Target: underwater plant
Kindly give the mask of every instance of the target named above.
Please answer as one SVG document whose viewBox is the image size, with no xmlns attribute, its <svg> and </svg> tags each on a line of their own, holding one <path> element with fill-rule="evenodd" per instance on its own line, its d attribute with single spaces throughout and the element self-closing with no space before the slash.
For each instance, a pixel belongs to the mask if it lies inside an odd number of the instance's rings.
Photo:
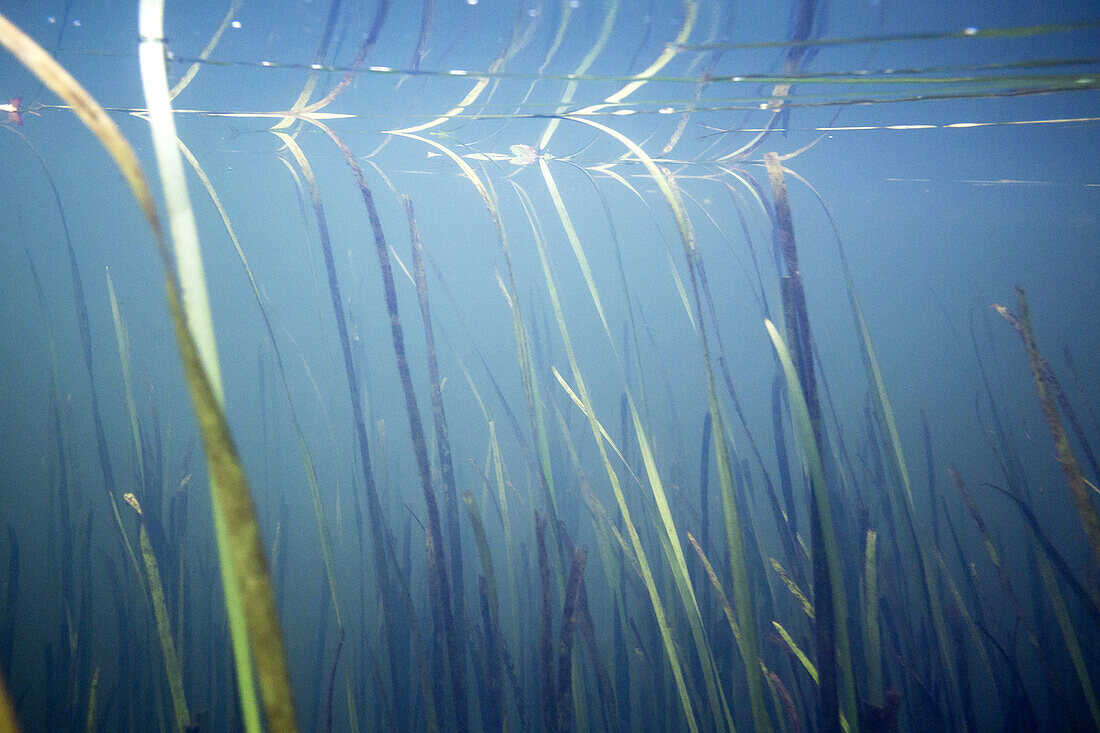
<svg viewBox="0 0 1100 733">
<path fill-rule="evenodd" d="M 1094 8 L 952 10 L 923 19 L 885 2 L 851 9 L 798 0 L 785 12 L 722 0 L 367 3 L 229 2 L 225 11 L 140 0 L 136 40 L 121 32 L 114 8 L 0 9 L 6 162 L 1 209 L 8 232 L 1 345 L 5 477 L 0 488 L 0 730 L 489 730 L 862 731 L 1100 729 L 1100 587 L 1096 391 L 1100 376 L 1095 307 L 1097 68 Z M 1015 286 L 1015 312 L 982 294 Z"/>
</svg>

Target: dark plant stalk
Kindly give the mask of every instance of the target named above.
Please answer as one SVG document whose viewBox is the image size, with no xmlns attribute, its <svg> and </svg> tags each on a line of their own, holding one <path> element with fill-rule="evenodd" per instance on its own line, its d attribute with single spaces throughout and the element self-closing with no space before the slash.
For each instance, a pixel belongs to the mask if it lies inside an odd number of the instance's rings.
<svg viewBox="0 0 1100 733">
<path fill-rule="evenodd" d="M 1096 413 L 1081 384 L 1076 367 L 1074 358 L 1067 344 L 1063 346 L 1063 356 L 1070 374 L 1071 379 L 1081 401 L 1084 405 L 1085 409 L 1089 416 L 1093 428 L 1096 432 L 1100 432 L 1100 420 L 1097 419 Z"/>
<path fill-rule="evenodd" d="M 499 634 L 490 611 L 490 600 L 485 575 L 479 575 L 478 593 L 480 611 L 483 625 L 486 651 L 486 673 L 487 703 L 484 707 L 483 727 L 485 731 L 503 731 L 504 706 L 501 682 L 500 645 Z"/>
<path fill-rule="evenodd" d="M 1029 504 L 1009 491 L 989 483 L 985 484 L 998 491 L 1010 499 L 1016 504 L 1033 535 L 1049 560 L 1065 581 L 1068 587 L 1075 593 L 1097 628 L 1100 628 L 1100 600 L 1082 584 L 1071 569 L 1068 563 L 1039 523 L 1034 511 Z"/>
<path fill-rule="evenodd" d="M 819 454 L 823 454 L 822 415 L 817 395 L 806 302 L 797 257 L 790 206 L 778 156 L 768 152 L 765 157 L 774 197 L 774 232 L 785 270 L 781 280 L 789 346 L 794 364 L 804 393 L 814 440 Z M 841 729 L 838 693 L 837 666 L 834 651 L 838 635 L 847 635 L 843 626 L 848 619 L 835 617 L 838 596 L 844 592 L 842 586 L 834 586 L 830 565 L 840 566 L 835 546 L 829 547 L 825 536 L 823 512 L 828 510 L 828 501 L 809 502 L 811 530 L 811 553 L 816 614 L 814 627 L 815 653 L 819 676 L 818 694 L 819 723 L 827 733 L 839 733 Z M 846 709 L 850 725 L 857 725 L 854 680 L 845 679 Z M 812 490 L 815 496 L 824 496 L 828 488 L 811 479 Z M 842 660 L 848 653 L 846 642 L 840 652 Z M 851 676 L 849 665 L 845 677 Z"/>
<path fill-rule="evenodd" d="M 572 653 L 574 633 L 577 623 L 578 599 L 583 581 L 583 571 L 587 554 L 586 550 L 579 548 L 573 548 L 572 560 L 563 609 L 562 626 L 559 639 L 558 672 L 557 682 L 558 688 L 557 713 L 558 729 L 559 733 L 566 733 L 574 729 L 572 702 L 572 676 L 573 660 Z"/>
<path fill-rule="evenodd" d="M 403 195 L 402 202 L 409 222 L 413 256 L 413 268 L 418 300 L 424 328 L 435 438 L 439 456 L 440 470 L 443 481 L 451 566 L 451 577 L 454 593 L 454 623 L 457 629 L 465 628 L 463 581 L 464 576 L 461 531 L 458 514 L 457 493 L 448 427 L 442 396 L 442 390 L 428 295 L 423 254 L 423 246 L 411 199 Z"/>
<path fill-rule="evenodd" d="M 578 608 L 578 626 L 589 653 L 589 658 L 596 672 L 598 693 L 600 700 L 605 730 L 615 730 L 619 721 L 614 688 L 605 663 L 600 653 L 593 623 L 588 607 L 587 596 L 587 587 L 582 576 L 581 580 L 577 604 Z M 616 614 L 616 625 L 620 616 Z"/>
<path fill-rule="evenodd" d="M 543 731 L 552 731 L 556 729 L 555 723 L 558 709 L 557 692 L 553 676 L 553 640 L 552 623 L 553 619 L 550 574 L 545 538 L 546 530 L 546 518 L 542 513 L 536 511 L 536 531 L 539 577 L 540 583 L 540 682 L 542 707 Z"/>
<path fill-rule="evenodd" d="M 336 673 L 341 651 L 343 647 L 345 631 L 341 626 L 340 631 L 332 665 L 330 670 L 327 691 L 326 714 L 326 721 L 325 730 L 331 732 L 332 728 L 333 710 L 333 702 Z"/>
<path fill-rule="evenodd" d="M 396 564 L 391 564 L 391 554 L 387 546 L 390 534 L 382 509 L 373 472 L 367 432 L 363 413 L 359 381 L 351 349 L 346 317 L 336 271 L 329 230 L 317 183 L 311 167 L 297 144 L 288 145 L 305 178 L 316 220 L 344 364 L 354 428 L 363 475 L 374 556 L 374 568 L 377 574 L 382 602 L 383 621 L 389 637 L 388 651 L 391 668 L 398 671 L 403 668 L 399 647 L 404 636 L 390 575 L 392 567 L 396 571 Z M 401 674 L 394 674 L 395 696 L 404 697 L 404 686 L 400 684 Z"/>
<path fill-rule="evenodd" d="M 15 532 L 10 525 L 6 525 L 6 531 L 8 543 L 8 564 L 3 597 L 4 601 L 0 623 L 0 669 L 12 670 L 16 620 L 15 614 L 19 592 L 20 560 L 19 546 Z"/>
<path fill-rule="evenodd" d="M 700 537 L 702 546 L 705 552 L 710 552 L 709 512 L 709 474 L 710 452 L 712 437 L 712 414 L 708 411 L 704 415 L 703 429 L 700 452 Z M 708 617 L 710 612 L 710 586 L 703 582 L 701 612 L 705 621 Z"/>
<path fill-rule="evenodd" d="M 1040 643 L 1033 625 L 1029 622 L 1012 585 L 1011 580 L 997 552 L 987 525 L 965 481 L 954 465 L 949 467 L 949 473 L 977 527 L 990 560 L 996 570 L 998 579 L 1016 615 L 1017 629 L 1023 629 L 1029 641 L 1033 646 L 1048 675 L 1048 681 L 1053 682 L 1053 669 L 1045 649 Z M 960 684 L 962 679 L 962 672 L 960 667 Z"/>
<path fill-rule="evenodd" d="M 330 599 L 326 597 L 327 579 L 322 576 L 319 580 L 320 587 L 317 596 L 321 600 L 315 622 L 316 639 L 311 677 L 315 680 L 321 680 L 325 667 L 325 651 L 331 605 Z M 313 686 L 309 719 L 312 720 L 315 728 L 321 728 L 321 703 L 322 685 L 317 684 Z M 337 628 L 342 629 L 339 623 Z"/>
<path fill-rule="evenodd" d="M 922 434 L 926 463 L 927 481 L 929 490 L 930 504 L 932 508 L 931 517 L 933 532 L 933 544 L 938 547 L 940 534 L 939 519 L 937 495 L 931 436 L 927 415 L 922 409 L 921 414 L 921 420 Z"/>
<path fill-rule="evenodd" d="M 403 391 L 413 447 L 428 515 L 428 552 L 436 554 L 433 559 L 438 595 L 437 602 L 433 604 L 438 625 L 442 628 L 449 657 L 449 673 L 458 729 L 463 732 L 468 729 L 468 702 L 466 698 L 464 678 L 465 654 L 460 645 L 455 624 L 451 587 L 442 547 L 442 533 L 438 506 L 431 480 L 431 473 L 425 437 L 407 358 L 389 252 L 373 197 L 354 155 L 344 142 L 331 130 L 315 120 L 310 120 L 324 131 L 339 149 L 351 169 L 367 210 L 374 239 L 391 327 L 392 342 Z"/>
</svg>

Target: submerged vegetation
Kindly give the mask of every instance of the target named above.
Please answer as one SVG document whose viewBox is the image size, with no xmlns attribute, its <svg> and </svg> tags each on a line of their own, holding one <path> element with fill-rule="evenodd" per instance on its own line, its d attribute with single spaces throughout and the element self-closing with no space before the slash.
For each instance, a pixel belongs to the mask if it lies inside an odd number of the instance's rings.
<svg viewBox="0 0 1100 733">
<path fill-rule="evenodd" d="M 140 0 L 140 99 L 106 110 L 81 84 L 116 101 L 119 90 L 84 77 L 58 38 L 37 42 L 0 14 L 0 43 L 44 91 L 4 104 L 5 156 L 27 160 L 23 180 L 44 182 L 46 194 L 4 203 L 4 222 L 34 218 L 6 246 L 7 262 L 34 293 L 33 306 L 19 308 L 20 360 L 45 375 L 18 423 L 36 436 L 33 462 L 14 460 L 0 488 L 6 532 L 0 542 L 0 729 L 63 730 L 514 730 L 863 731 L 1100 729 L 1100 523 L 1094 446 L 1100 431 L 1090 400 L 1098 353 L 1053 348 L 1020 286 L 1010 306 L 983 300 L 970 319 L 975 391 L 950 415 L 889 370 L 883 344 L 907 338 L 863 309 L 860 262 L 849 259 L 843 216 L 799 162 L 827 155 L 840 131 L 1096 126 L 1070 102 L 1100 86 L 1096 58 L 1034 56 L 1064 40 L 1096 46 L 1096 19 L 891 33 L 878 21 L 835 35 L 815 0 L 796 0 L 779 39 L 746 37 L 732 2 L 687 0 L 643 18 L 631 3 L 519 2 L 509 14 L 479 15 L 481 37 L 464 33 L 458 2 L 331 4 L 322 25 L 293 30 L 317 46 L 311 63 L 280 61 L 232 40 L 230 31 L 264 23 L 239 0 L 220 18 L 192 17 L 209 39 L 166 42 L 163 0 Z M 71 112 L 110 156 L 148 225 L 142 234 L 117 200 L 102 231 L 80 229 L 71 203 L 87 160 L 59 161 L 46 143 Z M 966 118 L 918 124 L 873 116 L 879 109 L 981 110 L 1037 96 L 1060 100 L 1066 116 Z M 147 238 L 150 229 L 163 275 L 168 318 L 144 283 L 151 260 L 102 240 Z M 943 62 L 875 69 L 875 53 L 909 43 L 948 49 Z M 957 62 L 953 44 L 998 44 L 993 61 Z M 84 247 L 112 252 L 105 278 L 91 275 Z M 122 196 L 97 169 L 96 197 Z M 184 38 L 185 19 L 169 17 L 168 38 Z M 839 299 L 850 327 L 821 305 Z M 131 66 L 136 49 L 101 56 Z M 203 447 L 205 471 L 191 455 L 192 433 Z M 1096 324 L 1071 332 L 1088 346 Z"/>
</svg>

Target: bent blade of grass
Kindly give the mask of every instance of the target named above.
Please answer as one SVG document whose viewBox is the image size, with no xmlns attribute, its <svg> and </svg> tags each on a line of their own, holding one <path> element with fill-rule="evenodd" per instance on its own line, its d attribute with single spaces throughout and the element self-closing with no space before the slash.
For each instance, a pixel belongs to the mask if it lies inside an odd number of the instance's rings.
<svg viewBox="0 0 1100 733">
<path fill-rule="evenodd" d="M 220 560 L 227 571 L 227 600 L 235 595 L 237 603 L 230 604 L 235 649 L 240 648 L 249 663 L 247 628 L 253 630 L 258 663 L 263 670 L 265 703 L 269 703 L 269 721 L 273 729 L 294 730 L 293 711 L 274 602 L 251 498 L 216 388 L 204 366 L 190 324 L 182 309 L 180 284 L 149 187 L 133 150 L 100 105 L 46 52 L 4 16 L 0 14 L 0 42 L 47 87 L 65 101 L 110 154 L 131 189 L 152 230 L 165 273 L 167 297 L 194 409 L 203 435 L 211 477 Z M 163 66 L 163 43 L 151 40 L 160 37 L 160 13 L 155 7 L 142 25 L 142 32 L 159 53 L 160 73 L 165 97 L 167 89 Z M 241 570 L 240 583 L 250 591 L 250 602 L 242 611 L 234 566 Z M 255 710 L 255 692 L 241 685 L 242 705 L 251 699 Z M 250 729 L 259 730 L 257 714 Z M 232 554 L 227 546 L 229 537 L 233 540 Z M 239 672 L 242 676 L 250 672 L 251 666 Z"/>
<path fill-rule="evenodd" d="M 167 86 L 163 32 L 163 0 L 141 0 L 139 14 L 139 24 L 142 35 L 139 52 L 143 88 L 148 108 L 150 127 L 167 210 L 170 234 L 172 238 L 184 309 L 204 367 L 220 403 L 224 404 L 224 396 L 200 246 L 182 162 L 176 148 L 177 138 Z"/>
<path fill-rule="evenodd" d="M 610 38 L 613 25 L 619 9 L 619 0 L 610 0 L 607 4 L 607 9 L 598 35 L 592 47 L 573 71 L 574 77 L 586 74 L 591 66 L 602 52 Z M 563 92 L 557 112 L 561 115 L 572 100 L 578 86 L 578 79 L 570 79 Z M 537 150 L 545 150 L 560 122 L 560 118 L 555 117 L 550 120 L 538 142 Z M 572 6 L 566 3 L 563 7 L 562 25 L 559 31 L 559 36 L 555 40 L 555 44 L 559 45 L 564 35 L 565 26 Z M 550 54 L 538 73 L 541 75 L 550 58 Z"/>
<path fill-rule="evenodd" d="M 548 191 L 579 266 L 612 349 L 615 349 L 614 342 L 595 283 L 590 266 L 572 220 L 565 205 L 545 158 L 539 157 L 538 162 L 539 168 Z M 615 351 L 616 360 L 619 360 L 619 352 Z"/>
<path fill-rule="evenodd" d="M 691 306 L 682 277 L 676 267 L 670 251 L 667 250 L 667 241 L 666 246 L 666 256 L 668 260 L 670 273 L 686 315 L 693 332 L 698 332 L 694 313 Z M 635 195 L 647 210 L 652 218 L 654 215 L 648 201 L 642 195 L 628 180 L 607 166 L 598 166 L 593 169 L 617 181 Z M 661 234 L 662 241 L 665 239 Z"/>
<path fill-rule="evenodd" d="M 142 38 L 138 48 L 142 82 L 175 252 L 176 289 L 169 288 L 170 299 L 178 295 L 182 307 L 175 323 L 182 352 L 194 346 L 194 360 L 184 355 L 194 406 L 201 425 L 209 464 L 214 521 L 242 706 L 247 730 L 259 730 L 260 720 L 252 682 L 254 663 L 268 725 L 274 730 L 294 730 L 296 726 L 293 702 L 273 590 L 252 498 L 224 414 L 224 395 L 198 238 L 179 151 L 166 75 L 163 30 L 163 0 L 142 0 L 139 9 L 139 28 Z"/>
<path fill-rule="evenodd" d="M 232 0 L 226 14 L 210 40 L 200 53 L 196 61 L 191 64 L 185 74 L 172 88 L 169 93 L 172 99 L 179 95 L 191 82 L 203 64 L 214 50 L 243 3 L 243 0 Z"/>
<path fill-rule="evenodd" d="M 384 131 L 384 134 L 411 135 L 436 127 L 464 113 L 470 106 L 474 104 L 488 86 L 492 76 L 502 71 L 510 56 L 510 49 L 515 44 L 521 16 L 517 15 L 516 22 L 513 26 L 509 39 L 501 51 L 488 68 L 488 75 L 479 78 L 463 99 L 454 107 L 440 116 L 421 124 L 403 128 Z"/>
<path fill-rule="evenodd" d="M 717 395 L 706 329 L 700 319 L 699 336 L 710 411 L 712 416 L 716 460 L 719 474 L 731 569 L 735 585 L 740 588 L 749 588 L 749 579 L 744 540 L 736 502 L 732 466 L 725 439 L 726 429 Z M 680 196 L 678 187 L 670 173 L 661 167 L 634 141 L 611 128 L 587 118 L 571 116 L 567 118 L 595 128 L 619 141 L 641 162 L 665 199 L 675 220 L 691 277 L 696 309 L 701 315 L 703 311 L 700 293 L 694 232 Z M 763 697 L 763 677 L 760 670 L 754 606 L 749 593 L 739 593 L 735 599 L 739 622 L 743 631 L 739 648 L 745 667 L 755 728 L 761 732 L 772 728 Z"/>
<path fill-rule="evenodd" d="M 646 69 L 634 76 L 630 82 L 608 97 L 601 103 L 588 106 L 574 113 L 578 115 L 592 115 L 611 106 L 617 105 L 623 100 L 643 86 L 672 60 L 681 50 L 680 46 L 686 43 L 694 27 L 698 12 L 698 4 L 693 0 L 684 0 L 684 21 L 675 39 L 670 43 L 666 44 L 661 54 Z"/>
</svg>

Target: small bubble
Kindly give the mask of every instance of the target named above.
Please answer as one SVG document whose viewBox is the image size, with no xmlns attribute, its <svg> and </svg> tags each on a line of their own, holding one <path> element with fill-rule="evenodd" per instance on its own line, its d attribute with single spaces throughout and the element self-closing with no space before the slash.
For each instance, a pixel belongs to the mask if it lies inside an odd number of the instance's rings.
<svg viewBox="0 0 1100 733">
<path fill-rule="evenodd" d="M 57 19 L 53 16 L 47 16 L 46 22 L 49 24 L 55 24 Z"/>
<path fill-rule="evenodd" d="M 466 0 L 467 5 L 471 6 L 475 6 L 478 4 L 478 0 Z"/>
<path fill-rule="evenodd" d="M 74 19 L 72 22 L 72 26 L 76 28 L 78 28 L 82 26 L 82 22 L 78 19 Z"/>
<path fill-rule="evenodd" d="M 239 20 L 236 20 L 232 21 L 231 26 L 235 29 L 239 29 L 243 26 Z"/>
<path fill-rule="evenodd" d="M 963 34 L 969 36 L 974 36 L 979 33 L 979 29 L 976 27 L 970 26 L 972 27 L 967 27 L 963 29 Z"/>
<path fill-rule="evenodd" d="M 540 12 L 540 8 L 530 8 L 526 11 L 529 18 L 535 18 L 539 16 Z"/>
<path fill-rule="evenodd" d="M 580 4 L 580 0 L 570 0 L 569 4 L 571 9 L 575 9 L 579 8 Z"/>
</svg>

